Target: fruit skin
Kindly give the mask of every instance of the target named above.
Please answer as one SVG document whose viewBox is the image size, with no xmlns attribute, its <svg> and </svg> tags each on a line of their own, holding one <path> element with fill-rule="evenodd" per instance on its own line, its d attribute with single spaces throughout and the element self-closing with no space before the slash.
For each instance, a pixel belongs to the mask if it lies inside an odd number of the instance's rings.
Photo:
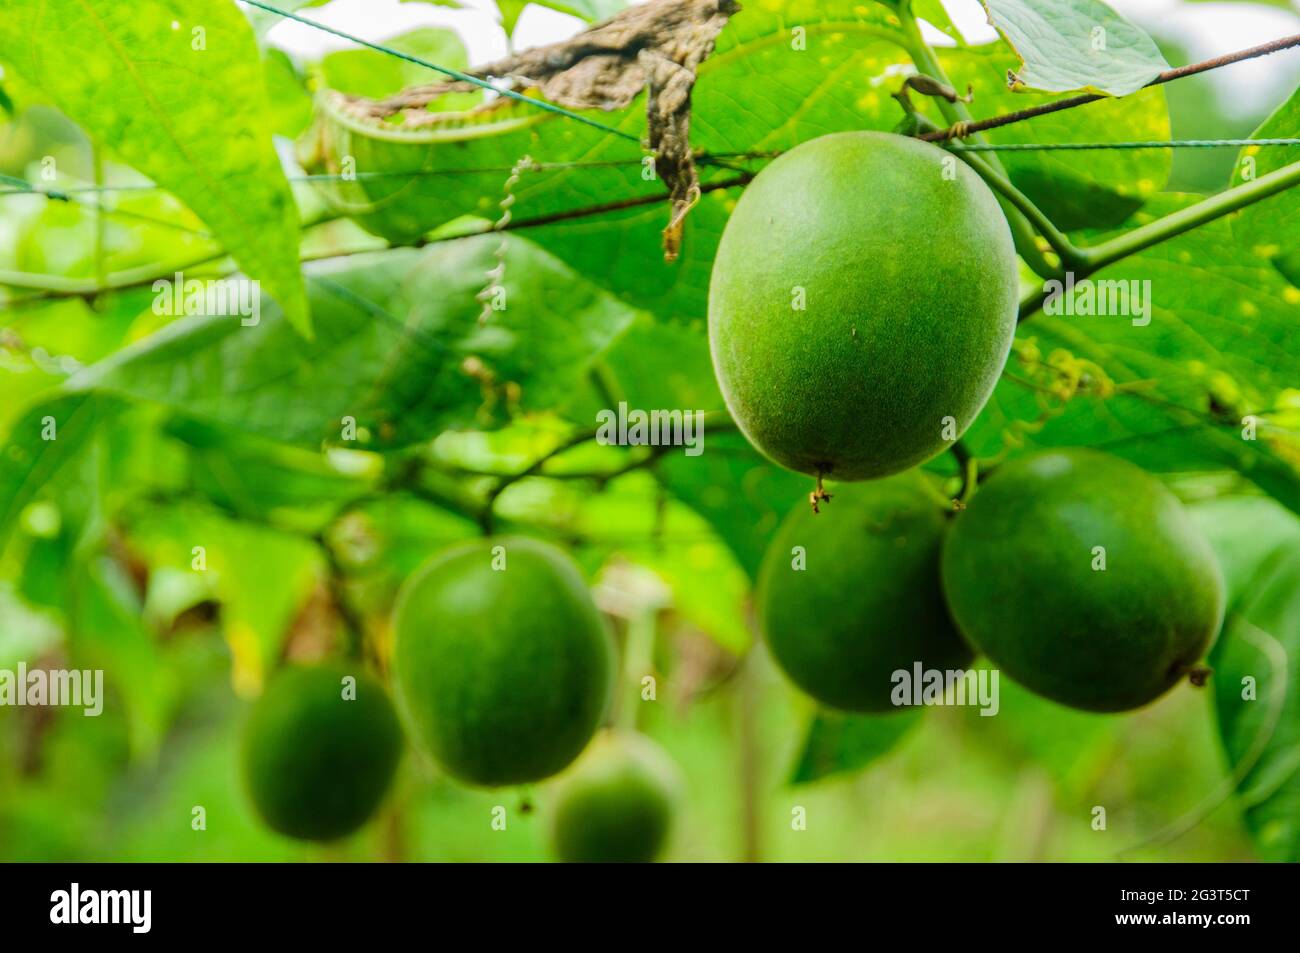
<svg viewBox="0 0 1300 953">
<path fill-rule="evenodd" d="M 566 862 L 615 863 L 643 863 L 655 860 L 667 844 L 683 785 L 677 766 L 660 746 L 643 735 L 627 732 L 603 731 L 565 777 L 557 790 L 551 838 L 556 856 Z"/>
<path fill-rule="evenodd" d="M 1043 696 L 1072 707 L 1099 712 L 1127 711 L 1153 701 L 1180 680 L 1206 653 L 1219 629 L 1224 612 L 1224 584 L 1215 554 L 1180 502 L 1157 480 L 1131 463 L 1094 451 L 1073 449 L 1044 452 L 1005 463 L 982 484 L 949 532 L 942 559 L 944 587 L 953 615 L 965 636 L 1010 677 Z M 1094 547 L 1105 547 L 1106 571 L 1093 571 Z"/>
<path fill-rule="evenodd" d="M 243 733 L 242 764 L 246 787 L 260 816 L 274 830 L 297 839 L 329 841 L 358 830 L 377 810 L 390 786 L 401 758 L 403 739 L 397 715 L 381 683 L 362 670 L 332 663 L 318 666 L 285 669 L 275 676 L 254 706 Z M 344 699 L 344 676 L 356 678 L 355 699 Z"/>
<path fill-rule="evenodd" d="M 947 152 L 922 141 L 879 132 L 846 132 L 824 136 L 801 145 L 773 161 L 748 185 L 725 229 L 714 264 L 709 295 L 709 334 L 715 372 L 731 415 L 752 444 L 775 462 L 796 471 L 843 480 L 870 479 L 906 470 L 949 446 L 943 418 L 954 417 L 958 436 L 970 425 L 989 397 L 1009 353 L 1017 313 L 1018 269 L 1009 228 L 993 194 L 965 164 L 956 161 L 953 180 L 942 175 Z M 794 288 L 806 288 L 806 311 L 792 309 Z"/>
<path fill-rule="evenodd" d="M 839 485 L 829 505 L 818 515 L 804 502 L 786 518 L 765 555 L 758 586 L 758 609 L 763 633 L 776 662 L 795 684 L 824 705 L 849 711 L 882 712 L 898 710 L 891 700 L 896 670 L 912 671 L 916 661 L 930 669 L 963 669 L 974 658 L 950 619 L 942 596 L 938 562 L 947 519 L 919 473 L 908 473 L 867 485 Z M 792 569 L 792 547 L 802 545 L 806 554 L 806 569 Z"/>
<path fill-rule="evenodd" d="M 403 586 L 395 611 L 394 671 L 402 708 L 424 748 L 448 773 L 465 782 L 486 787 L 537 781 L 561 770 L 580 754 L 602 721 L 609 702 L 613 677 L 613 640 L 573 561 L 554 546 L 526 538 L 500 538 L 459 544 L 434 557 Z M 505 547 L 506 569 L 493 570 L 493 548 Z"/>
</svg>

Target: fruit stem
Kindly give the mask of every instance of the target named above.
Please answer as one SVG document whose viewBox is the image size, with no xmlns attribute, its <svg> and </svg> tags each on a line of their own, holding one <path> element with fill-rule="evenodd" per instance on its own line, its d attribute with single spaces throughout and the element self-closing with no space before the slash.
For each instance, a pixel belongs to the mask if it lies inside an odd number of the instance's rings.
<svg viewBox="0 0 1300 953">
<path fill-rule="evenodd" d="M 962 481 L 958 494 L 951 502 L 954 512 L 964 509 L 978 482 L 978 462 L 961 441 L 957 440 L 951 445 L 950 450 L 957 462 L 959 471 Z"/>
<path fill-rule="evenodd" d="M 820 513 L 820 502 L 829 502 L 833 496 L 824 489 L 822 472 L 819 469 L 816 479 L 816 485 L 814 490 L 810 492 L 809 498 L 813 513 L 816 514 Z"/>
<path fill-rule="evenodd" d="M 1066 271 L 1075 270 L 1085 263 L 1085 252 L 1073 244 L 1032 201 L 1013 185 L 1010 180 L 999 174 L 978 157 L 970 153 L 960 154 L 967 163 L 989 186 L 1022 214 L 1044 239 L 1060 259 L 1060 266 L 1052 269 L 1050 275 L 1034 269 L 1043 278 L 1060 277 Z"/>
</svg>

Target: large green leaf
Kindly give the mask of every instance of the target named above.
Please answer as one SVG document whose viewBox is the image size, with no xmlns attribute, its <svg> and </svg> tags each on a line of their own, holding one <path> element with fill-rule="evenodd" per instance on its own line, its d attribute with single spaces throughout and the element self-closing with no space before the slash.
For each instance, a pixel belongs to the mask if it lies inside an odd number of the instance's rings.
<svg viewBox="0 0 1300 953">
<path fill-rule="evenodd" d="M 1106 316 L 1036 315 L 1017 329 L 1018 345 L 993 397 L 966 437 L 976 455 L 995 455 L 1009 445 L 1100 445 L 1155 471 L 1233 468 L 1300 513 L 1300 478 L 1295 437 L 1285 409 L 1300 372 L 1300 352 L 1293 346 L 1295 313 L 1300 296 L 1265 260 L 1243 253 L 1227 222 L 1218 220 L 1103 270 L 1093 280 L 1135 282 L 1151 305 L 1149 324 L 1137 313 Z M 1085 374 L 1093 383 L 1067 400 L 1046 391 L 1071 382 L 1074 374 Z M 1192 199 L 1169 196 L 1153 203 L 1151 215 L 1186 205 Z M 1257 416 L 1256 439 L 1244 439 L 1245 417 Z M 1136 221 L 1150 220 L 1146 211 Z"/>
<path fill-rule="evenodd" d="M 1229 761 L 1239 778 L 1238 801 L 1261 858 L 1271 861 L 1300 862 L 1300 521 L 1267 499 L 1229 498 L 1202 504 L 1193 510 L 1220 557 L 1229 589 L 1228 611 L 1220 639 L 1211 656 L 1219 728 Z"/>
<path fill-rule="evenodd" d="M 307 331 L 310 321 L 298 261 L 298 220 L 292 196 L 273 147 L 262 64 L 250 25 L 234 4 L 220 0 L 144 0 L 126 5 L 106 0 L 10 0 L 0 21 L 0 57 L 89 133 L 173 193 L 197 213 L 250 277 L 263 282 L 296 328 Z M 33 42 L 41 36 L 58 37 L 58 42 Z"/>
<path fill-rule="evenodd" d="M 505 238 L 504 310 L 492 310 L 481 324 L 478 292 L 486 285 L 501 239 L 488 237 L 416 249 L 397 249 L 320 262 L 308 269 L 317 328 L 313 341 L 298 341 L 278 310 L 267 311 L 256 326 L 244 327 L 237 318 L 197 317 L 177 321 L 153 336 L 76 375 L 67 385 L 72 391 L 106 393 L 159 403 L 191 416 L 283 442 L 313 447 L 330 444 L 392 449 L 426 440 L 446 428 L 497 425 L 514 410 L 545 409 L 565 398 L 593 358 L 629 323 L 631 310 L 586 283 L 535 246 L 517 238 Z M 357 444 L 344 444 L 344 417 L 356 421 Z"/>
<path fill-rule="evenodd" d="M 1059 92 L 1081 90 L 1122 97 L 1139 89 L 1169 67 L 1151 37 L 1098 0 L 982 0 L 991 21 L 1022 59 L 1024 67 L 1007 77 L 1012 86 Z"/>
</svg>

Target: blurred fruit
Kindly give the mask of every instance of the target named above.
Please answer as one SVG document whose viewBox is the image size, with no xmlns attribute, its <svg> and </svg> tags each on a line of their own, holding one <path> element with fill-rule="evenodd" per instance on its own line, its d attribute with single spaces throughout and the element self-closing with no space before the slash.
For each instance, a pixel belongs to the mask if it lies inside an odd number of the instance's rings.
<svg viewBox="0 0 1300 953">
<path fill-rule="evenodd" d="M 1224 584 L 1214 553 L 1181 504 L 1160 481 L 1128 462 L 1089 449 L 1047 451 L 1006 463 L 981 484 L 966 510 L 955 519 L 943 553 L 943 582 L 953 616 L 968 639 L 1010 677 L 1043 696 L 1079 709 L 1107 712 L 1136 708 L 1156 699 L 1194 669 L 1216 636 L 1224 611 Z"/>
<path fill-rule="evenodd" d="M 603 731 L 560 783 L 556 796 L 552 833 L 555 855 L 564 862 L 637 863 L 653 861 L 660 855 L 668 840 L 682 786 L 677 766 L 660 746 L 643 735 L 628 732 Z"/>
<path fill-rule="evenodd" d="M 826 706 L 853 711 L 892 711 L 893 672 L 905 670 L 910 676 L 916 663 L 927 669 L 962 669 L 973 657 L 950 620 L 942 596 L 938 561 L 947 520 L 937 495 L 926 490 L 923 474 L 913 472 L 866 485 L 836 487 L 831 510 L 816 514 L 803 502 L 786 518 L 767 552 L 759 579 L 758 608 L 763 633 L 777 663 L 798 686 Z M 802 547 L 802 568 L 795 568 L 795 547 Z"/>
<path fill-rule="evenodd" d="M 1019 271 L 1009 228 L 993 194 L 967 166 L 939 148 L 916 140 L 877 131 L 830 134 L 798 146 L 769 164 L 746 189 L 725 228 L 713 268 L 709 297 L 709 332 L 715 372 L 733 418 L 757 449 L 789 469 L 839 480 L 864 480 L 903 471 L 936 455 L 969 426 L 987 400 L 1006 361 L 1016 323 Z"/>
<path fill-rule="evenodd" d="M 328 841 L 344 836 L 360 828 L 379 807 L 392 782 L 402 752 L 402 735 L 396 714 L 382 685 L 365 671 L 333 663 L 314 667 L 287 669 L 275 676 L 253 708 L 244 732 L 242 758 L 245 781 L 258 814 L 276 831 L 298 839 Z M 343 681 L 355 677 L 355 692 Z"/>
<path fill-rule="evenodd" d="M 553 546 L 533 539 L 509 538 L 462 543 L 433 558 L 403 586 L 395 612 L 394 669 L 403 710 L 413 725 L 416 738 L 448 773 L 463 781 L 488 786 L 538 781 L 565 768 L 585 748 L 606 712 L 613 680 L 613 640 L 572 559 Z"/>
</svg>

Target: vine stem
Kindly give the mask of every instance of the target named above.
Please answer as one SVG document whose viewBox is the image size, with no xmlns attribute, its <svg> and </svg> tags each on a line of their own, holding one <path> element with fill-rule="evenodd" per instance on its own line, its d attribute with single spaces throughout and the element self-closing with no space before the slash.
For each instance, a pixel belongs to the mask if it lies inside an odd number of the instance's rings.
<svg viewBox="0 0 1300 953">
<path fill-rule="evenodd" d="M 1065 271 L 1082 265 L 1082 255 L 1080 249 L 1071 242 L 1032 201 L 1013 185 L 1011 181 L 979 156 L 971 152 L 956 153 L 970 167 L 995 191 L 1020 212 L 1047 242 L 1062 263 L 1057 267 L 1043 261 L 1042 268 L 1031 261 L 1026 261 L 1041 278 L 1062 278 Z M 936 125 L 926 117 L 917 115 L 922 128 L 937 129 Z M 1025 255 L 1018 241 L 1017 251 Z"/>
<path fill-rule="evenodd" d="M 910 0 L 898 4 L 897 10 L 904 36 L 904 47 L 917 69 L 946 86 L 956 89 L 934 52 L 922 35 L 911 9 Z M 1033 229 L 1015 204 L 1003 196 L 999 201 L 1003 208 L 1011 231 L 1017 252 L 1035 273 L 1044 278 L 1056 277 L 1059 269 L 1044 257 L 1039 247 Z M 940 97 L 937 101 L 937 106 L 948 121 L 954 125 L 969 126 L 974 120 L 964 103 Z M 1007 181 L 1005 169 L 996 155 L 991 154 L 986 166 L 1003 181 Z M 983 142 L 982 137 L 976 137 L 976 141 Z"/>
<path fill-rule="evenodd" d="M 1102 244 L 1081 250 L 1087 266 L 1094 271 L 1213 220 L 1284 191 L 1300 183 L 1300 160 L 1210 197 L 1188 208 L 1170 214 Z"/>
<path fill-rule="evenodd" d="M 955 123 L 947 129 L 931 131 L 919 137 L 926 141 L 945 141 L 1000 127 L 1114 97 L 1096 94 L 1081 94 L 1076 96 L 975 122 Z M 1142 88 L 1147 88 L 1245 60 L 1300 46 L 1300 33 L 1244 50 L 1162 72 Z"/>
<path fill-rule="evenodd" d="M 1300 162 L 1295 162 L 1253 180 L 1239 185 L 1105 242 L 1086 248 L 1076 249 L 1080 257 L 1075 273 L 1076 280 L 1084 278 L 1112 264 L 1230 213 L 1234 212 L 1300 184 Z M 1022 302 L 1019 319 L 1022 323 L 1040 310 L 1050 295 L 1044 289 Z"/>
<path fill-rule="evenodd" d="M 625 689 L 614 727 L 627 732 L 636 732 L 641 698 L 641 679 L 650 672 L 653 663 L 654 645 L 657 633 L 657 610 L 653 607 L 646 607 L 629 620 L 624 646 L 623 674 Z"/>
<path fill-rule="evenodd" d="M 500 476 L 500 480 L 488 494 L 479 522 L 486 536 L 491 534 L 495 518 L 495 503 L 507 488 L 524 479 L 536 476 L 548 476 L 543 471 L 548 463 L 572 449 L 595 440 L 600 431 L 593 429 L 576 434 L 536 459 L 526 468 L 513 474 L 483 474 Z M 647 455 L 629 461 L 608 471 L 587 471 L 565 474 L 566 479 L 590 479 L 604 483 L 639 469 L 652 465 L 668 452 L 678 448 L 670 443 L 650 447 Z M 711 411 L 699 414 L 699 425 L 703 428 L 702 433 L 734 431 L 736 426 L 726 411 Z"/>
</svg>

